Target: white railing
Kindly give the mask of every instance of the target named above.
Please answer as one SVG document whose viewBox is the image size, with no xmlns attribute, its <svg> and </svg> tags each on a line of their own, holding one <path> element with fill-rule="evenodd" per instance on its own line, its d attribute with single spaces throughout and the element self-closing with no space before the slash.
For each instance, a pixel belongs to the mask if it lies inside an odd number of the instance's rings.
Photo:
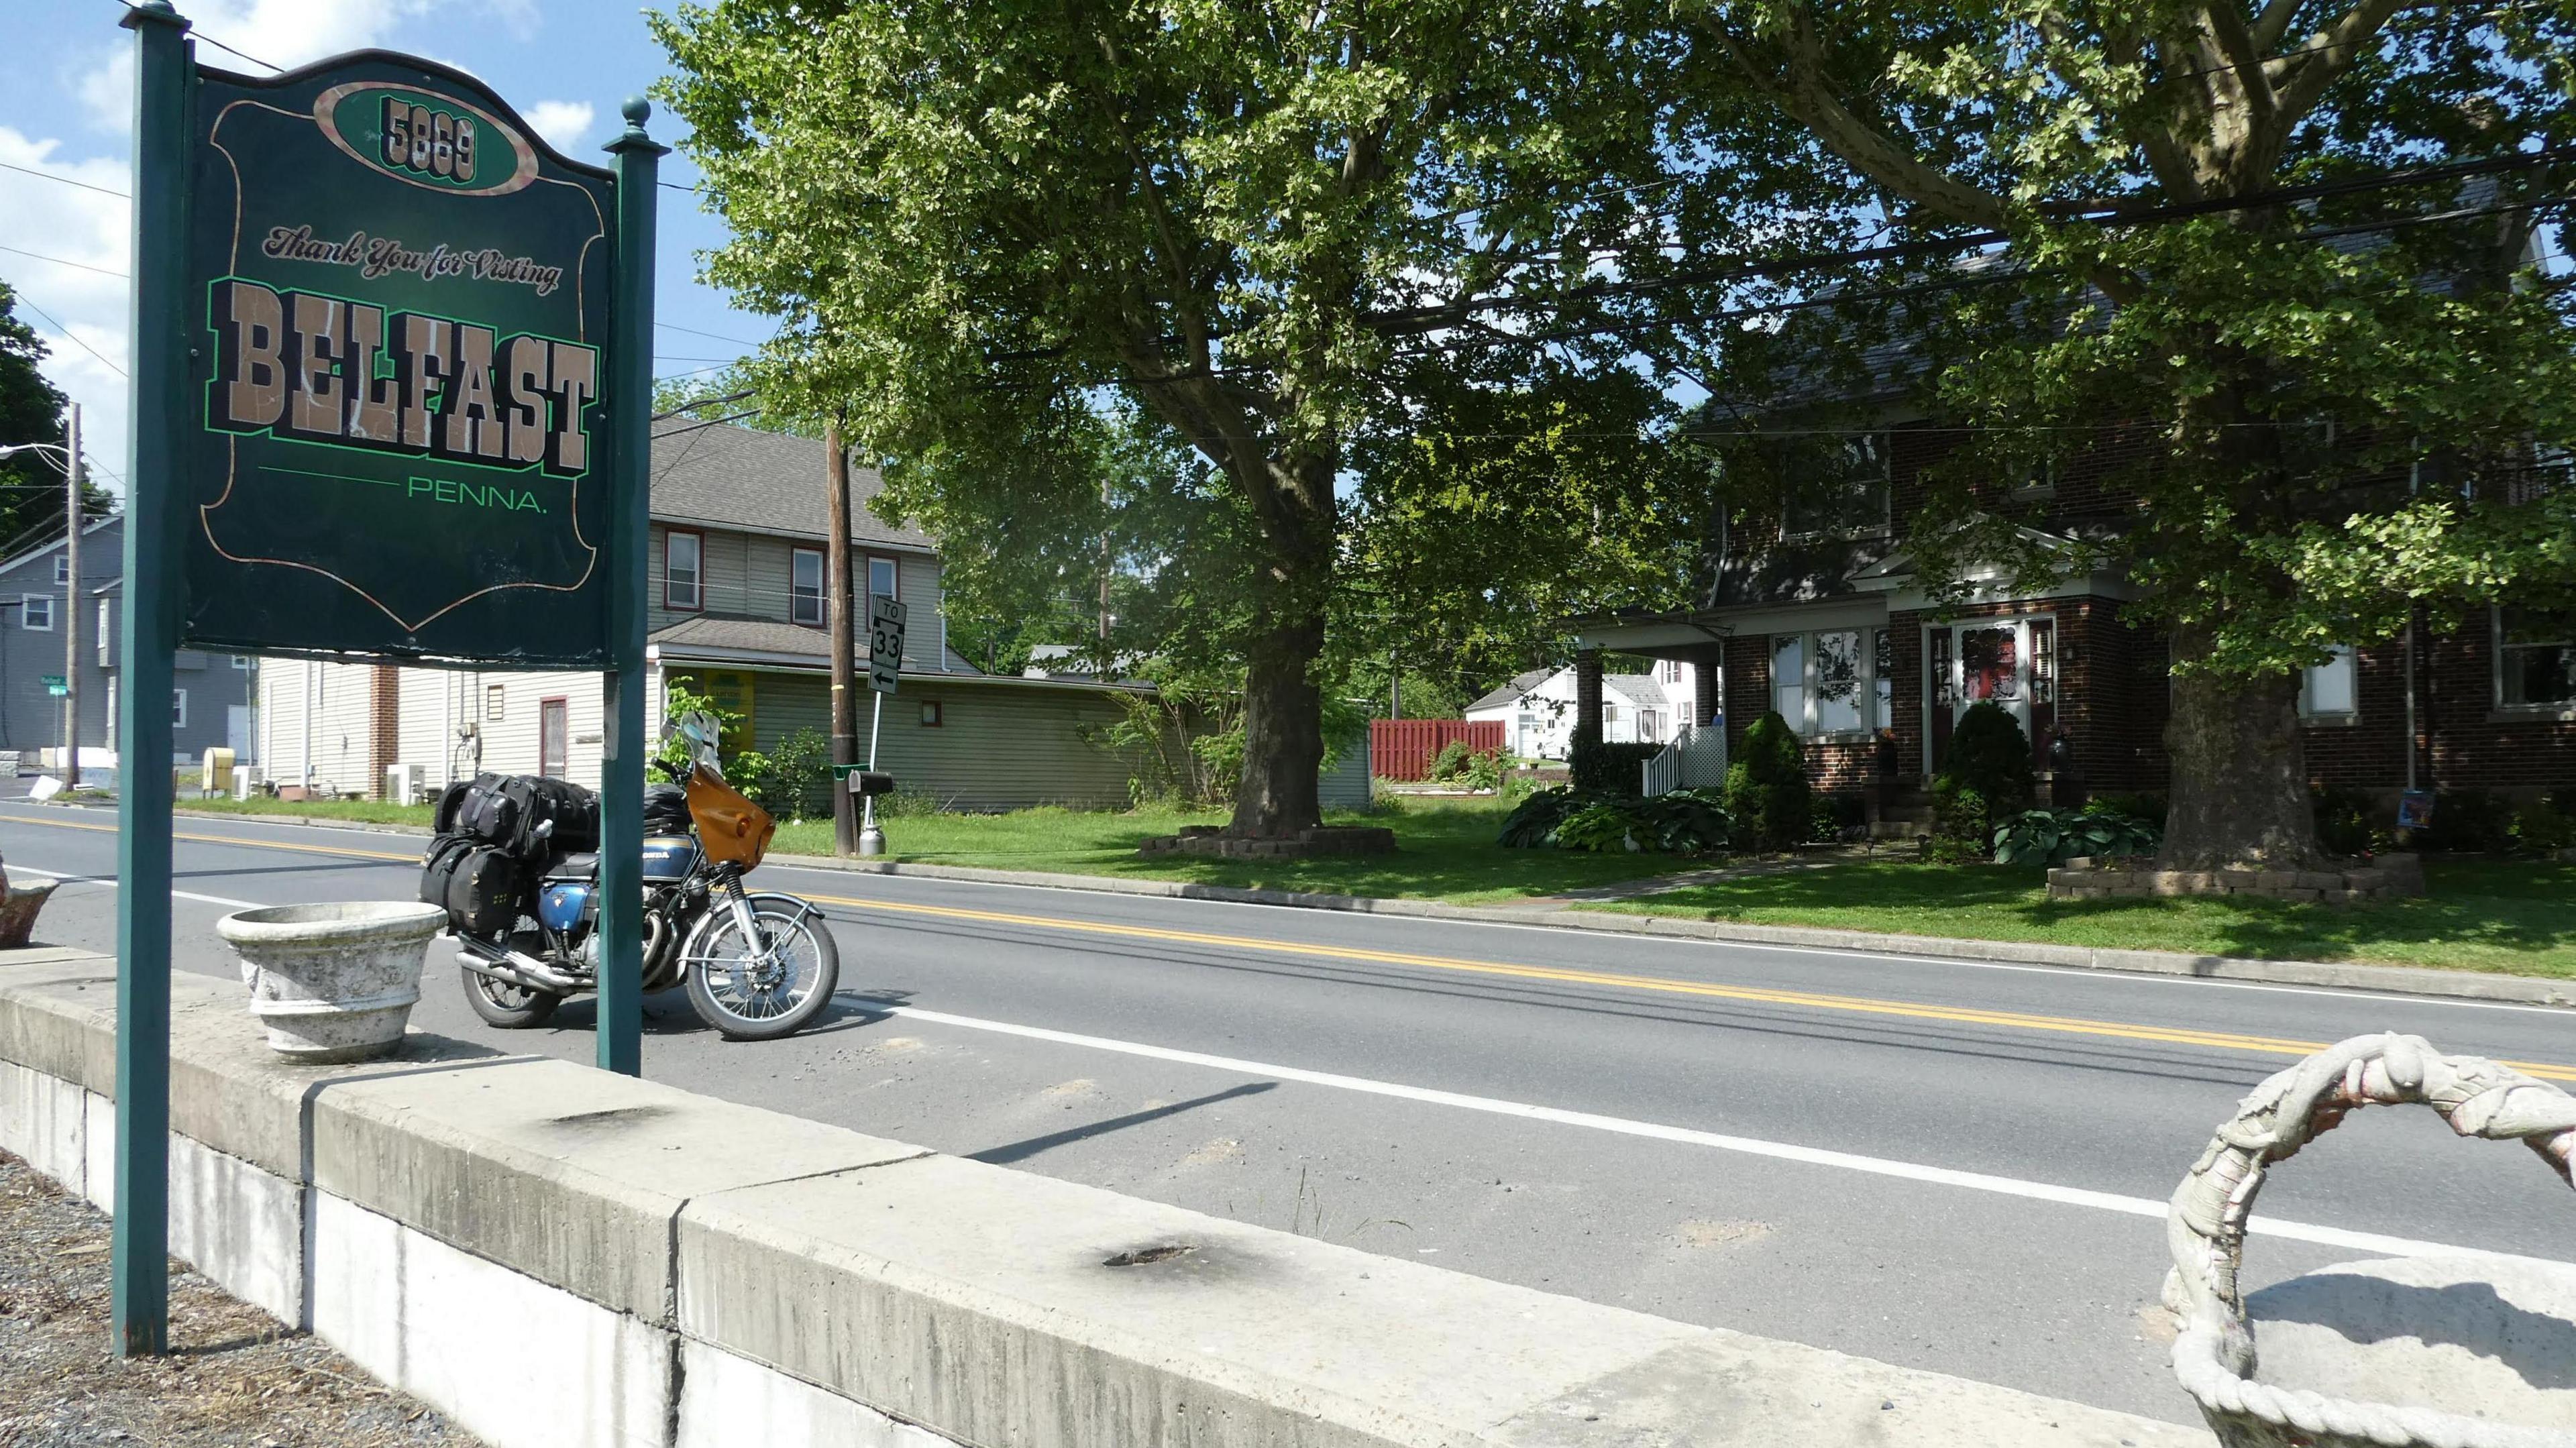
<svg viewBox="0 0 2576 1448">
<path fill-rule="evenodd" d="M 1642 787 L 1645 796 L 1654 797 L 1684 788 L 1713 788 L 1723 785 L 1727 766 L 1727 747 L 1723 718 L 1704 726 L 1682 725 L 1662 750 L 1642 764 Z"/>
</svg>

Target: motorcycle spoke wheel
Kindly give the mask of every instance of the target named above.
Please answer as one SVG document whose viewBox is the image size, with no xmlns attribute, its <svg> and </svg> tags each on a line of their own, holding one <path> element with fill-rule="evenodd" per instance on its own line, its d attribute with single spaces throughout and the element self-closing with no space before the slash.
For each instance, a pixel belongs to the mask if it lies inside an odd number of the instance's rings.
<svg viewBox="0 0 2576 1448">
<path fill-rule="evenodd" d="M 837 944 L 819 914 L 799 918 L 787 912 L 755 908 L 755 922 L 765 942 L 749 942 L 732 919 L 720 919 L 697 954 L 685 963 L 690 1000 L 700 1017 L 729 1039 L 762 1040 L 784 1037 L 803 1027 L 827 1005 L 838 980 Z"/>
</svg>

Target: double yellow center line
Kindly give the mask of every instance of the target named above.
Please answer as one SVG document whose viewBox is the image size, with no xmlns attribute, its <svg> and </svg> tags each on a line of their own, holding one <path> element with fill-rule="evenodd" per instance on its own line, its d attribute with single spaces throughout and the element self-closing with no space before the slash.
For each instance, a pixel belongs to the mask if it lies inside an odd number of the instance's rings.
<svg viewBox="0 0 2576 1448">
<path fill-rule="evenodd" d="M 2330 1043 L 2093 1019 L 1927 1004 L 1888 999 L 1740 986 L 1647 975 L 1522 964 L 1027 914 L 809 893 L 811 902 L 856 910 L 1093 936 L 1632 991 L 1686 997 L 2225 1050 L 2294 1058 L 2321 1050 Z M 175 840 L 415 863 L 418 855 L 174 831 Z M 2576 1082 L 2576 1066 L 2510 1060 L 2502 1064 L 2544 1080 Z M 113 827 L 66 820 L 39 820 L 11 814 L 8 822 L 113 832 Z"/>
</svg>

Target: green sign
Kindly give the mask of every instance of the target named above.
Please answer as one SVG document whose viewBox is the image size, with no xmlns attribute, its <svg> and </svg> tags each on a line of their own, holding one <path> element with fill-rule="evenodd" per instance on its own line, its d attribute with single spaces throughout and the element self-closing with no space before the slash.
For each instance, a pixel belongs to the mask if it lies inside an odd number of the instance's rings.
<svg viewBox="0 0 2576 1448">
<path fill-rule="evenodd" d="M 187 285 L 196 324 L 188 367 L 198 415 L 179 443 L 188 498 L 183 637 L 201 647 L 595 668 L 610 666 L 609 548 L 615 195 L 611 174 L 557 157 L 486 87 L 422 59 L 369 52 L 266 80 L 201 70 L 194 105 Z"/>
<path fill-rule="evenodd" d="M 69 692 L 65 676 L 48 674 L 40 676 L 48 694 L 57 697 L 67 696 Z"/>
</svg>

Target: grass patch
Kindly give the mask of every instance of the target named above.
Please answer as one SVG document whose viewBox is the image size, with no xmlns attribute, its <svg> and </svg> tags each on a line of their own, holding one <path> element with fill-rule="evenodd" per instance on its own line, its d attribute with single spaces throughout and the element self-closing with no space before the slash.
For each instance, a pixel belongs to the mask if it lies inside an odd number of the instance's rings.
<svg viewBox="0 0 2576 1448">
<path fill-rule="evenodd" d="M 426 828 L 432 823 L 433 805 L 427 804 L 406 805 L 385 801 L 354 799 L 319 801 L 283 801 L 263 796 L 239 801 L 228 797 L 205 799 L 191 798 L 184 791 L 176 804 L 181 811 L 267 817 L 315 819 L 354 823 L 411 825 Z"/>
<path fill-rule="evenodd" d="M 2039 870 L 1990 865 L 1946 866 L 1906 863 L 1852 863 L 1734 879 L 1596 908 L 1697 919 L 2259 958 L 2398 964 L 2576 979 L 2576 865 L 2540 860 L 2427 861 L 2427 896 L 2359 906 L 2331 906 L 2234 897 L 2050 902 Z"/>
<path fill-rule="evenodd" d="M 1275 861 L 1135 857 L 1136 846 L 1149 837 L 1174 834 L 1185 824 L 1223 824 L 1222 813 L 1151 810 L 1111 813 L 1047 808 L 996 815 L 910 815 L 882 820 L 891 859 L 986 868 L 1107 875 L 1370 896 L 1438 899 L 1460 904 L 1512 901 L 1699 867 L 1703 863 L 1664 856 L 1505 849 L 1494 842 L 1507 803 L 1485 798 L 1402 799 L 1374 813 L 1330 813 L 1326 823 L 1382 825 L 1396 830 L 1399 852 L 1392 856 Z M 786 852 L 829 855 L 832 843 L 830 821 L 782 824 L 776 849 Z"/>
</svg>

